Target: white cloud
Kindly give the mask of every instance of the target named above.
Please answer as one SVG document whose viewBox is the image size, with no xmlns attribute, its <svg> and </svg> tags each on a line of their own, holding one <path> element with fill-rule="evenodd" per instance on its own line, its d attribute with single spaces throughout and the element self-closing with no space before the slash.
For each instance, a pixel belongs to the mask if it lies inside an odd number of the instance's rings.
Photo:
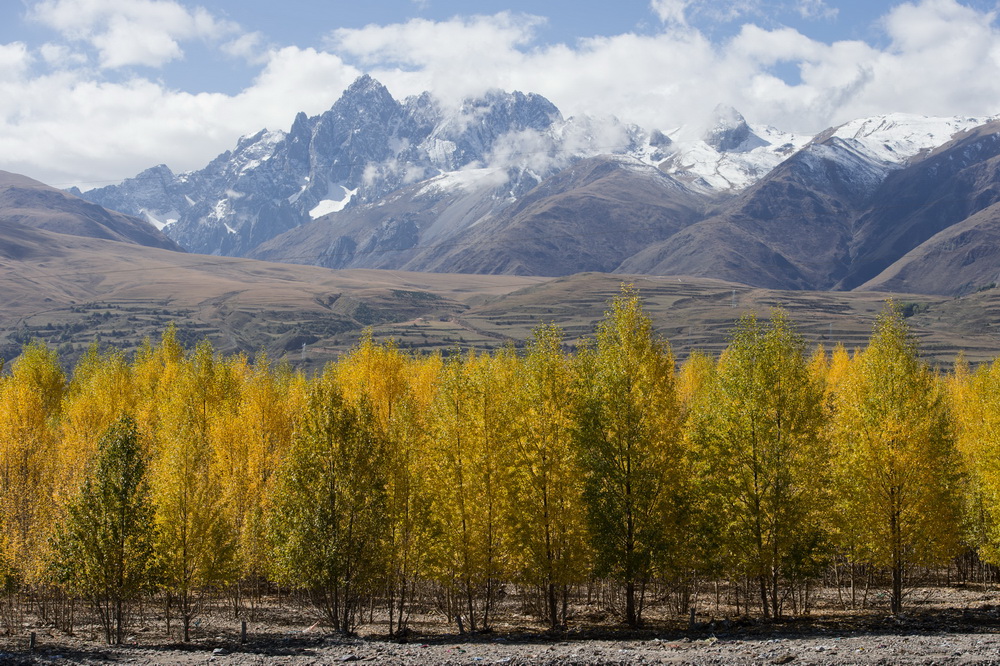
<svg viewBox="0 0 1000 666">
<path fill-rule="evenodd" d="M 831 7 L 823 0 L 799 0 L 797 10 L 800 16 L 805 19 L 814 19 L 831 20 L 836 18 L 839 14 L 839 9 L 835 7 Z"/>
<path fill-rule="evenodd" d="M 766 29 L 746 23 L 734 38 L 716 43 L 699 31 L 680 23 L 677 11 L 698 12 L 709 9 L 695 3 L 656 1 L 650 7 L 674 21 L 653 35 L 626 34 L 583 40 L 575 44 L 531 48 L 534 26 L 508 14 L 445 22 L 413 21 L 402 24 L 338 31 L 330 47 L 357 61 L 399 96 L 429 88 L 448 98 L 478 94 L 490 87 L 540 92 L 567 114 L 613 115 L 651 127 L 669 127 L 705 119 L 717 103 L 727 103 L 741 110 L 752 122 L 764 122 L 795 131 L 814 132 L 861 115 L 900 111 L 940 115 L 985 115 L 1000 110 L 1000 79 L 994 74 L 1000 62 L 1000 32 L 994 27 L 994 14 L 980 12 L 950 0 L 924 0 L 917 4 L 901 4 L 888 13 L 881 24 L 890 44 L 881 50 L 861 40 L 821 43 L 791 28 Z M 489 57 L 463 57 L 458 53 L 472 43 L 488 44 Z M 789 84 L 775 73 L 797 68 L 801 80 Z M 756 2 L 731 3 L 732 11 L 753 12 Z M 821 11 L 820 3 L 812 2 L 813 11 Z"/>
<path fill-rule="evenodd" d="M 692 0 L 651 0 L 650 4 L 652 9 L 662 22 L 669 24 L 687 25 L 686 13 L 689 5 L 691 4 Z"/>
<path fill-rule="evenodd" d="M 824 43 L 790 28 L 767 29 L 748 23 L 726 41 L 715 41 L 676 17 L 691 19 L 712 3 L 657 1 L 649 6 L 666 22 L 654 34 L 624 34 L 588 39 L 570 44 L 538 45 L 540 18 L 509 13 L 338 30 L 331 34 L 325 50 L 295 47 L 269 48 L 257 34 L 244 34 L 206 12 L 164 0 L 44 0 L 32 14 L 67 38 L 33 50 L 22 43 L 0 44 L 0 149 L 4 167 L 59 185 L 119 179 L 163 161 L 177 171 L 198 168 L 235 143 L 237 136 L 264 128 L 287 129 L 298 110 L 314 115 L 328 108 L 363 70 L 384 82 L 397 98 L 431 89 L 448 104 L 492 88 L 543 93 L 567 116 L 600 118 L 611 114 L 651 129 L 703 123 L 718 103 L 733 105 L 751 122 L 768 123 L 790 131 L 815 132 L 853 118 L 895 111 L 935 115 L 985 115 L 1000 112 L 1000 36 L 993 13 L 978 11 L 953 0 L 923 0 L 896 6 L 879 22 L 886 44 L 878 47 L 859 40 Z M 116 68 L 128 63 L 161 63 L 177 57 L 186 39 L 214 40 L 229 55 L 260 63 L 259 75 L 239 94 L 189 94 L 148 78 L 123 79 L 119 70 L 94 71 L 93 63 Z M 525 153 L 524 137 L 511 137 L 510 157 Z M 821 10 L 823 3 L 807 0 L 792 5 Z M 738 11 L 749 11 L 755 3 L 747 0 Z"/>
<path fill-rule="evenodd" d="M 189 9 L 173 0 L 43 0 L 32 7 L 30 18 L 58 31 L 66 40 L 86 42 L 96 49 L 101 66 L 110 69 L 133 65 L 158 67 L 183 56 L 180 41 L 193 39 L 216 40 L 239 32 L 239 27 L 234 23 L 216 19 L 206 10 L 200 7 Z"/>
<path fill-rule="evenodd" d="M 266 64 L 268 57 L 268 53 L 264 46 L 264 37 L 260 32 L 244 33 L 235 39 L 221 45 L 220 49 L 229 56 L 247 61 L 248 63 L 261 65 Z"/>
<path fill-rule="evenodd" d="M 31 60 L 31 57 L 25 44 L 21 42 L 14 42 L 10 44 L 0 44 L 0 81 L 5 81 L 18 80 L 27 70 Z"/>
<path fill-rule="evenodd" d="M 151 24 L 134 22 L 122 17 L 113 17 L 109 20 L 106 30 L 92 38 L 93 45 L 100 51 L 102 67 L 113 68 L 134 65 L 158 66 L 182 56 L 183 52 L 178 43 L 169 33 Z"/>
<path fill-rule="evenodd" d="M 406 23 L 383 26 L 371 25 L 361 29 L 339 29 L 332 32 L 327 41 L 332 50 L 350 55 L 363 63 L 392 63 L 404 67 L 426 67 L 459 59 L 471 71 L 469 63 L 507 59 L 533 40 L 535 29 L 545 21 L 542 17 L 502 12 L 491 16 L 458 17 L 445 21 L 414 19 Z"/>
<path fill-rule="evenodd" d="M 39 48 L 39 53 L 44 61 L 50 66 L 56 69 L 62 69 L 78 67 L 87 64 L 87 54 L 75 51 L 64 44 L 46 43 Z"/>
<path fill-rule="evenodd" d="M 298 109 L 313 115 L 324 111 L 360 73 L 332 54 L 288 48 L 270 52 L 268 63 L 252 85 L 236 96 L 219 93 L 191 94 L 170 89 L 161 83 L 138 77 L 117 83 L 90 79 L 85 70 L 63 71 L 5 82 L 3 76 L 4 54 L 14 49 L 0 45 L 0 155 L 4 155 L 3 169 L 26 174 L 57 186 L 80 185 L 84 190 L 118 180 L 161 162 L 178 171 L 201 168 L 214 156 L 234 146 L 237 137 L 263 128 L 288 129 Z"/>
</svg>

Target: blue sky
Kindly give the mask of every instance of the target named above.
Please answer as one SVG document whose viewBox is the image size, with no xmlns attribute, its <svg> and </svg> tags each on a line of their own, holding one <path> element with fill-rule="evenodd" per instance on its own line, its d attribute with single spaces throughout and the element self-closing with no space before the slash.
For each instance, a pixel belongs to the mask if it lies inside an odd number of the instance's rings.
<svg viewBox="0 0 1000 666">
<path fill-rule="evenodd" d="M 262 128 L 287 129 L 297 111 L 317 114 L 329 107 L 356 76 L 369 71 L 399 97 L 430 90 L 448 104 L 492 87 L 542 93 L 568 115 L 613 116 L 651 128 L 698 126 L 718 103 L 732 104 L 751 121 L 809 134 L 853 118 L 891 112 L 979 116 L 1000 113 L 1000 37 L 994 0 L 911 0 L 907 2 L 844 0 L 625 0 L 595 3 L 564 0 L 533 1 L 385 0 L 377 2 L 238 0 L 6 0 L 0 10 L 0 167 L 62 186 L 110 183 L 161 162 L 178 171 L 199 168 L 242 135 Z"/>
</svg>

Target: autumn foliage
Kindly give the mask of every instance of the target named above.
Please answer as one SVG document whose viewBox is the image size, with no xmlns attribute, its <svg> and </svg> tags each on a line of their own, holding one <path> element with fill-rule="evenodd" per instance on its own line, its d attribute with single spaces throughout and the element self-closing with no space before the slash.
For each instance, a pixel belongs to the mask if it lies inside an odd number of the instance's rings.
<svg viewBox="0 0 1000 666">
<path fill-rule="evenodd" d="M 530 610 L 555 630 L 572 623 L 572 601 L 586 594 L 634 626 L 652 603 L 682 615 L 699 592 L 722 585 L 739 612 L 769 617 L 809 611 L 810 584 L 835 585 L 845 605 L 858 604 L 857 581 L 886 585 L 889 611 L 899 612 L 914 576 L 954 560 L 1000 563 L 1000 362 L 939 375 L 923 364 L 900 311 L 888 303 L 865 350 L 808 350 L 785 313 L 777 309 L 766 322 L 749 315 L 736 322 L 729 346 L 718 359 L 695 353 L 678 366 L 667 342 L 656 335 L 637 292 L 623 287 L 588 345 L 570 354 L 556 325 L 538 328 L 524 350 L 414 356 L 365 336 L 353 351 L 312 378 L 264 358 L 221 357 L 206 343 L 185 351 L 171 328 L 131 358 L 94 347 L 68 375 L 52 352 L 34 343 L 0 377 L 0 584 L 4 622 L 15 626 L 19 594 L 85 600 L 102 616 L 108 641 L 122 641 L 134 602 L 156 603 L 186 641 L 208 597 L 230 599 L 233 613 L 251 616 L 269 590 L 297 591 L 336 629 L 348 633 L 376 616 L 392 634 L 406 629 L 415 608 L 432 609 L 459 631 L 489 630 L 501 600 L 516 588 Z M 54 622 L 73 623 L 53 606 Z"/>
</svg>

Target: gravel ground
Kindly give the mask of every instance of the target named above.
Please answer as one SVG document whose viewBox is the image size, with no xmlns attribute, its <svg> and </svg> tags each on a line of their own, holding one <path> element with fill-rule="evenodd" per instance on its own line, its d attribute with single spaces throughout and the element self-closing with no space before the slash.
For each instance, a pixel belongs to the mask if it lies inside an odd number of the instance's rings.
<svg viewBox="0 0 1000 666">
<path fill-rule="evenodd" d="M 304 609 L 278 605 L 258 623 L 250 626 L 246 645 L 239 643 L 239 627 L 222 612 L 206 616 L 189 644 L 180 644 L 166 635 L 156 618 L 131 636 L 127 646 L 109 647 L 100 642 L 96 627 L 82 628 L 73 637 L 44 626 L 25 625 L 22 635 L 0 638 L 0 664 L 130 664 L 158 666 L 194 664 L 233 665 L 241 664 L 294 665 L 375 662 L 389 664 L 561 664 L 996 664 L 1000 666 L 1000 592 L 990 589 L 935 591 L 914 602 L 913 611 L 895 618 L 877 609 L 851 614 L 837 611 L 830 605 L 812 615 L 771 623 L 750 619 L 703 621 L 687 632 L 678 617 L 655 619 L 647 630 L 629 632 L 609 621 L 582 623 L 564 634 L 550 636 L 529 618 L 510 609 L 497 633 L 472 636 L 445 633 L 439 618 L 429 615 L 422 626 L 427 633 L 414 635 L 406 642 L 392 641 L 373 633 L 356 639 L 326 633 Z M 34 653 L 28 650 L 29 632 L 36 633 L 37 643 Z"/>
<path fill-rule="evenodd" d="M 60 649 L 41 648 L 36 654 L 0 653 L 0 664 L 99 664 L 112 663 L 154 665 L 179 664 L 215 664 L 219 666 L 242 664 L 287 664 L 296 665 L 346 663 L 355 661 L 403 664 L 641 664 L 1000 664 L 1000 636 L 990 633 L 941 633 L 902 635 L 842 635 L 799 637 L 745 638 L 660 639 L 538 641 L 499 638 L 485 641 L 464 641 L 403 644 L 373 640 L 347 640 L 335 637 L 290 640 L 262 645 L 190 646 L 179 650 L 175 646 L 74 649 L 67 645 Z"/>
</svg>

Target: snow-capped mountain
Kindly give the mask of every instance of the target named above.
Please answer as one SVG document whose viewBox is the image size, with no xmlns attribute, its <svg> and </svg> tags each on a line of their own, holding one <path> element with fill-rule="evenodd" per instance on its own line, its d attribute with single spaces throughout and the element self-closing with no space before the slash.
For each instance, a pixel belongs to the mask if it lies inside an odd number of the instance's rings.
<svg viewBox="0 0 1000 666">
<path fill-rule="evenodd" d="M 738 192 L 756 182 L 784 160 L 807 144 L 811 137 L 786 133 L 769 126 L 749 125 L 740 113 L 731 107 L 719 106 L 716 110 L 713 124 L 704 135 L 690 138 L 685 128 L 677 128 L 667 133 L 671 145 L 661 152 L 662 160 L 656 162 L 662 170 L 701 192 Z"/>
<path fill-rule="evenodd" d="M 81 194 L 105 207 L 144 217 L 190 251 L 339 267 L 559 275 L 586 270 L 713 276 L 768 287 L 807 289 L 853 288 L 866 282 L 877 285 L 877 273 L 948 226 L 993 205 L 994 169 L 989 141 L 1000 136 L 989 118 L 934 118 L 899 113 L 854 120 L 812 137 L 748 123 L 734 108 L 719 106 L 703 131 L 688 128 L 644 129 L 613 118 L 564 117 L 552 103 L 537 94 L 494 91 L 450 109 L 426 93 L 399 102 L 376 80 L 364 75 L 351 85 L 329 111 L 311 118 L 299 113 L 288 131 L 261 129 L 198 171 L 176 174 L 161 164 L 119 184 Z M 897 202 L 904 194 L 937 211 L 922 195 L 932 191 L 960 202 L 934 220 Z M 976 279 L 968 271 L 962 286 L 941 282 L 940 290 L 971 288 Z M 980 264 L 975 275 L 986 275 L 994 268 Z"/>
<path fill-rule="evenodd" d="M 401 187 L 442 174 L 497 161 L 494 150 L 504 150 L 504 142 L 521 133 L 538 133 L 563 120 L 555 107 L 538 95 L 494 92 L 479 100 L 470 100 L 459 109 L 448 114 L 427 94 L 398 103 L 380 83 L 366 76 L 357 80 L 327 113 L 311 118 L 299 113 L 288 132 L 264 130 L 240 140 L 235 149 L 219 156 L 202 170 L 176 175 L 162 164 L 118 185 L 82 193 L 86 198 L 110 208 L 144 216 L 190 250 L 210 254 L 241 255 L 274 236 L 316 218 L 355 205 L 375 201 Z"/>
<path fill-rule="evenodd" d="M 942 119 L 893 115 L 851 122 L 821 134 L 754 184 L 706 217 L 665 240 L 642 250 L 618 267 L 621 272 L 701 275 L 778 288 L 811 289 L 852 289 L 873 278 L 892 263 L 942 229 L 990 205 L 1000 197 L 991 185 L 1000 179 L 1000 166 L 990 162 L 1000 147 L 997 123 L 979 124 L 989 119 L 958 118 Z M 957 284 L 940 275 L 934 291 L 945 294 L 971 287 L 967 279 Z M 979 140 L 963 139 L 965 135 L 979 136 Z"/>
<path fill-rule="evenodd" d="M 512 202 L 545 179 L 577 161 L 603 154 L 623 154 L 656 166 L 702 195 L 738 190 L 755 181 L 808 139 L 747 125 L 737 112 L 729 110 L 706 140 L 680 141 L 661 131 L 649 132 L 614 119 L 563 118 L 558 109 L 541 95 L 494 91 L 478 99 L 468 99 L 457 109 L 445 109 L 428 93 L 399 102 L 376 80 L 364 75 L 351 85 L 329 111 L 312 118 L 299 113 L 288 132 L 263 130 L 239 140 L 238 145 L 198 171 L 174 175 L 166 165 L 155 166 L 120 184 L 80 193 L 83 197 L 112 209 L 144 217 L 193 252 L 242 256 L 274 236 L 331 213 L 379 201 L 386 196 L 416 183 L 425 183 L 425 192 L 475 188 L 489 183 L 496 209 Z"/>
<path fill-rule="evenodd" d="M 817 140 L 821 141 L 827 136 L 840 139 L 867 153 L 871 159 L 901 165 L 926 152 L 942 146 L 958 134 L 990 122 L 993 118 L 959 117 L 936 118 L 911 114 L 896 113 L 851 121 L 820 135 Z"/>
</svg>

